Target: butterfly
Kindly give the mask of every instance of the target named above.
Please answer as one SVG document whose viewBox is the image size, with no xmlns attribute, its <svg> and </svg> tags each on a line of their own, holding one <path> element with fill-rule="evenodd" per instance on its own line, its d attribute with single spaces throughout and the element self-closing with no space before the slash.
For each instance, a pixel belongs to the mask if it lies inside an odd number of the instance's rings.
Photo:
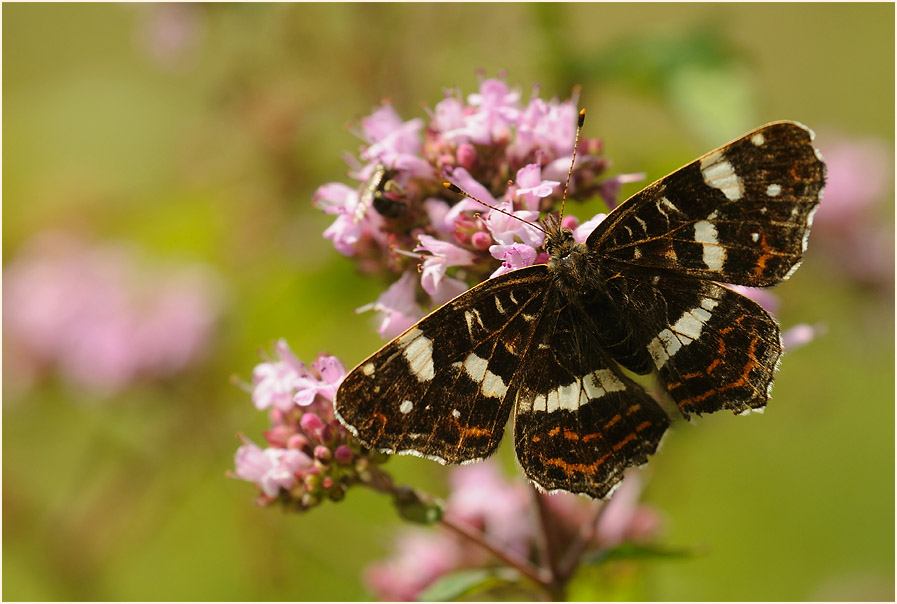
<svg viewBox="0 0 897 604">
<path fill-rule="evenodd" d="M 705 155 L 638 192 L 607 215 L 581 244 L 552 214 L 542 221 L 549 262 L 514 270 L 486 280 L 437 309 L 363 361 L 344 378 L 334 399 L 337 416 L 365 446 L 390 453 L 413 454 L 448 464 L 480 461 L 496 451 L 512 413 L 516 456 L 527 478 L 543 490 L 581 493 L 597 498 L 608 496 L 627 468 L 647 463 L 671 422 L 665 410 L 631 375 L 653 375 L 684 417 L 727 409 L 738 414 L 765 409 L 782 351 L 779 326 L 761 306 L 722 283 L 765 288 L 789 278 L 800 264 L 825 181 L 825 164 L 813 144 L 814 132 L 797 122 L 783 121 L 767 124 Z"/>
</svg>

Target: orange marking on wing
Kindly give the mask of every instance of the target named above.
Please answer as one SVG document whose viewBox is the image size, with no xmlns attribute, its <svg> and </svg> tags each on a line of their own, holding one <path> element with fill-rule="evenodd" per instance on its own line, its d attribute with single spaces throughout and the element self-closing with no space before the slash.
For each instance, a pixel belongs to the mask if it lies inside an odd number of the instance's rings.
<svg viewBox="0 0 897 604">
<path fill-rule="evenodd" d="M 651 426 L 652 422 L 648 421 L 644 421 L 635 428 L 635 432 L 639 432 Z"/>
<path fill-rule="evenodd" d="M 627 416 L 631 415 L 641 409 L 641 404 L 636 403 L 629 407 L 625 412 Z"/>
<path fill-rule="evenodd" d="M 548 432 L 548 436 L 552 437 L 555 436 L 560 433 L 560 427 L 556 427 L 554 428 Z"/>
<path fill-rule="evenodd" d="M 603 435 L 600 433 L 592 433 L 586 435 L 582 437 L 582 441 L 585 442 L 589 442 L 592 440 L 599 439 L 597 438 L 602 438 Z M 607 427 L 606 425 L 605 428 Z"/>
<path fill-rule="evenodd" d="M 678 403 L 680 407 L 684 407 L 691 406 L 716 394 L 739 387 L 750 385 L 749 377 L 751 372 L 758 364 L 753 359 L 755 352 L 757 342 L 757 338 L 751 339 L 748 355 L 748 360 L 744 365 L 741 377 L 737 380 L 728 384 L 724 385 L 719 388 L 714 388 L 694 397 L 684 399 Z"/>
<path fill-rule="evenodd" d="M 580 438 L 579 434 L 576 433 L 565 428 L 564 427 L 563 433 L 565 438 L 569 440 L 578 441 Z"/>
<path fill-rule="evenodd" d="M 586 474 L 592 474 L 606 461 L 610 454 L 607 454 L 591 464 L 574 464 L 568 463 L 563 460 L 554 458 L 545 460 L 546 465 L 553 465 L 562 468 L 569 476 L 574 471 Z"/>
<path fill-rule="evenodd" d="M 622 418 L 620 414 L 616 414 L 612 419 L 605 424 L 604 429 L 606 430 L 608 429 L 621 420 Z"/>
<path fill-rule="evenodd" d="M 765 234 L 761 237 L 760 246 L 765 253 L 757 259 L 757 263 L 754 269 L 754 272 L 757 278 L 761 278 L 763 276 L 763 272 L 766 267 L 767 260 L 774 256 L 770 247 L 768 246 Z"/>
<path fill-rule="evenodd" d="M 636 433 L 631 433 L 626 436 L 623 440 L 616 444 L 612 447 L 614 451 L 618 451 L 628 444 L 631 441 L 636 439 Z"/>
<path fill-rule="evenodd" d="M 465 439 L 471 437 L 482 437 L 480 436 L 491 437 L 492 435 L 492 430 L 475 427 L 466 426 L 462 426 L 458 425 L 460 430 L 462 439 Z"/>
</svg>

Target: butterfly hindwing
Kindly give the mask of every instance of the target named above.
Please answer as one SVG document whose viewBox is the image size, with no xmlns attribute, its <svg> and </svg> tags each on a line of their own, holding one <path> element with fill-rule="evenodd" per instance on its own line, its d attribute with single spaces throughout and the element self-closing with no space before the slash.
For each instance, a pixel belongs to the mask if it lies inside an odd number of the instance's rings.
<svg viewBox="0 0 897 604">
<path fill-rule="evenodd" d="M 515 448 L 521 466 L 530 479 L 544 489 L 585 493 L 595 497 L 604 497 L 621 478 L 627 468 L 645 463 L 649 455 L 654 453 L 669 423 L 669 418 L 654 399 L 640 386 L 624 375 L 601 348 L 593 321 L 578 304 L 558 299 L 548 305 L 537 329 L 530 352 L 526 357 L 516 387 Z M 553 290 L 550 295 L 557 296 L 559 290 Z"/>
<path fill-rule="evenodd" d="M 808 233 L 824 182 L 825 166 L 812 145 L 813 132 L 796 122 L 776 122 L 760 128 L 706 155 L 647 187 L 619 206 L 589 236 L 587 245 L 601 257 L 619 260 L 630 266 L 646 268 L 657 274 L 673 274 L 749 286 L 768 286 L 787 278 L 796 268 L 806 247 Z"/>
<path fill-rule="evenodd" d="M 500 441 L 514 402 L 508 392 L 520 365 L 519 359 L 528 347 L 547 292 L 547 266 L 538 265 L 493 278 L 466 292 L 430 314 L 363 362 L 342 381 L 335 402 L 337 414 L 366 446 L 387 452 L 416 454 L 447 463 L 456 463 L 482 459 L 492 453 Z"/>
<path fill-rule="evenodd" d="M 620 276 L 608 281 L 613 297 L 640 318 L 635 337 L 647 352 L 665 387 L 686 418 L 692 413 L 707 413 L 725 409 L 738 413 L 762 409 L 766 404 L 776 368 L 782 352 L 779 329 L 774 319 L 755 302 L 719 284 L 671 277 L 642 279 Z"/>
</svg>

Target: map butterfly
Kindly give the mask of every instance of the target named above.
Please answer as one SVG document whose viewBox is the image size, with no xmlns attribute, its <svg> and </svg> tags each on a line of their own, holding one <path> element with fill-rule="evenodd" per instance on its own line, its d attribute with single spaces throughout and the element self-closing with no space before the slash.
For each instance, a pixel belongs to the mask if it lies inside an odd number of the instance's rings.
<svg viewBox="0 0 897 604">
<path fill-rule="evenodd" d="M 513 411 L 516 456 L 527 477 L 543 490 L 582 493 L 598 498 L 607 496 L 628 467 L 645 464 L 671 422 L 665 410 L 626 373 L 655 374 L 684 417 L 727 409 L 739 414 L 764 409 L 783 348 L 777 322 L 756 303 L 721 284 L 767 287 L 789 278 L 800 264 L 825 180 L 825 167 L 808 128 L 793 121 L 771 123 L 703 156 L 642 190 L 612 211 L 581 244 L 551 215 L 542 221 L 550 261 L 501 274 L 478 285 L 438 308 L 357 366 L 343 379 L 334 401 L 338 418 L 368 447 L 391 453 L 409 453 L 446 463 L 471 463 L 494 453 Z"/>
</svg>

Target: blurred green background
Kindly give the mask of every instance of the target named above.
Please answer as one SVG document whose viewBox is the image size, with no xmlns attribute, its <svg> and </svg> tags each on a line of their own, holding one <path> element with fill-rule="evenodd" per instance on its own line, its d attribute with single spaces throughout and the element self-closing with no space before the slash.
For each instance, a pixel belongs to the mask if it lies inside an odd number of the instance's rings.
<svg viewBox="0 0 897 604">
<path fill-rule="evenodd" d="M 542 97 L 565 96 L 579 83 L 588 136 L 602 138 L 618 172 L 647 172 L 648 182 L 766 121 L 796 118 L 815 129 L 824 154 L 827 141 L 875 138 L 892 153 L 894 128 L 894 5 L 888 4 L 265 5 L 3 4 L 3 269 L 36 232 L 75 229 L 97 241 L 130 241 L 150 260 L 207 263 L 220 275 L 226 300 L 208 353 L 186 371 L 100 396 L 51 372 L 26 388 L 11 388 L 17 350 L 4 344 L 3 441 L 3 595 L 6 600 L 356 600 L 368 597 L 359 578 L 366 564 L 387 554 L 398 519 L 386 500 L 356 489 L 345 501 L 298 517 L 254 506 L 252 485 L 226 477 L 241 432 L 260 443 L 268 420 L 229 378 L 249 379 L 259 351 L 283 336 L 304 361 L 325 350 L 353 364 L 380 345 L 371 316 L 353 311 L 378 296 L 384 284 L 366 281 L 320 235 L 332 219 L 311 207 L 311 193 L 326 181 L 347 181 L 343 152 L 357 152 L 360 142 L 347 128 L 388 96 L 404 118 L 422 117 L 448 86 L 475 93 L 478 68 L 491 77 L 504 70 L 526 98 L 533 82 L 540 82 Z M 692 559 L 647 564 L 636 597 L 665 600 L 894 600 L 894 339 L 893 274 L 861 279 L 841 265 L 817 230 L 801 271 L 779 288 L 781 324 L 824 323 L 827 335 L 785 357 L 768 413 L 747 418 L 711 417 L 678 426 L 650 466 L 646 499 L 664 513 L 664 543 L 698 550 Z M 445 469 L 425 460 L 400 458 L 389 466 L 403 480 L 442 493 Z M 893 233 L 893 190 L 891 173 L 871 212 L 878 226 Z M 867 176 L 861 164 L 851 175 L 861 184 Z"/>
</svg>

